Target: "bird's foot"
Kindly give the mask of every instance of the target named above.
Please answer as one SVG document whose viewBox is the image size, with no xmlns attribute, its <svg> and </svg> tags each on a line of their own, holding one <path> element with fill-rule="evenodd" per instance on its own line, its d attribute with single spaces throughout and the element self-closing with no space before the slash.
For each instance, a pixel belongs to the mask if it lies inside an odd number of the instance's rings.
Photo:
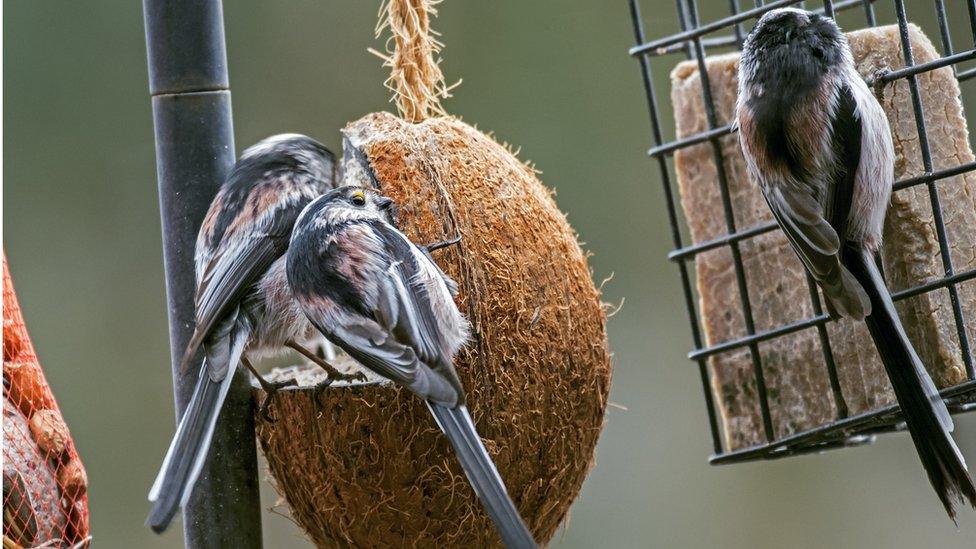
<svg viewBox="0 0 976 549">
<path fill-rule="evenodd" d="M 337 381 L 353 382 L 357 381 L 362 382 L 366 382 L 368 378 L 366 376 L 363 372 L 359 371 L 352 373 L 347 373 L 341 372 L 334 366 L 323 360 L 318 365 L 324 369 L 328 375 L 328 381 L 330 385 Z"/>
<path fill-rule="evenodd" d="M 870 79 L 870 85 L 876 98 L 880 103 L 883 99 L 883 92 L 887 83 L 884 78 L 893 71 L 889 68 L 885 67 L 876 71 Z"/>
<path fill-rule="evenodd" d="M 269 423 L 275 423 L 276 419 L 271 416 L 270 411 L 270 406 L 273 396 L 283 388 L 297 386 L 297 381 L 293 379 L 277 382 L 268 382 L 258 375 L 258 380 L 265 394 L 258 411 L 261 416 Z"/>
<path fill-rule="evenodd" d="M 326 403 L 324 402 L 322 398 L 326 391 L 328 389 L 332 386 L 333 382 L 332 378 L 328 378 L 316 384 L 313 388 L 313 394 L 315 401 L 319 407 L 325 407 Z"/>
<path fill-rule="evenodd" d="M 351 374 L 341 372 L 333 365 L 328 361 L 293 341 L 288 341 L 286 345 L 300 353 L 311 362 L 317 365 L 327 372 L 329 379 L 329 385 L 335 381 L 367 381 L 366 377 L 362 372 L 358 372 Z"/>
<path fill-rule="evenodd" d="M 337 381 L 356 381 L 365 382 L 369 380 L 363 372 L 347 373 L 340 372 L 332 365 L 327 363 L 319 365 L 328 372 L 328 377 L 322 381 L 316 384 L 313 388 L 315 400 L 320 407 L 324 407 L 325 403 L 322 398 L 326 391 Z"/>
<path fill-rule="evenodd" d="M 459 234 L 455 237 L 450 239 L 432 243 L 421 247 L 421 249 L 428 253 L 444 248 L 456 245 L 460 243 L 463 237 Z"/>
</svg>

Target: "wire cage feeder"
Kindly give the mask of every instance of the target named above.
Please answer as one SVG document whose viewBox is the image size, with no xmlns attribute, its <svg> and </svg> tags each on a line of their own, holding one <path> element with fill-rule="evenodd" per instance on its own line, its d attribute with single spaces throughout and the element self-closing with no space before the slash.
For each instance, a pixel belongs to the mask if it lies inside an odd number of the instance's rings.
<svg viewBox="0 0 976 549">
<path fill-rule="evenodd" d="M 629 0 L 636 45 L 628 52 L 639 61 L 650 116 L 653 147 L 647 153 L 658 165 L 674 248 L 668 257 L 677 264 L 695 348 L 687 355 L 697 365 L 703 387 L 714 452 L 710 458 L 712 465 L 783 457 L 872 442 L 875 434 L 904 428 L 897 404 L 850 414 L 842 388 L 827 326 L 832 321 L 822 306 L 820 296 L 810 276 L 806 275 L 813 315 L 768 328 L 755 323 L 741 247 L 749 241 L 777 229 L 772 221 L 742 228 L 736 221 L 720 139 L 732 133 L 731 124 L 719 122 L 713 88 L 706 65 L 706 50 L 740 51 L 746 34 L 743 26 L 770 10 L 788 6 L 803 7 L 832 17 L 845 10 L 858 10 L 867 27 L 877 27 L 876 5 L 891 1 L 905 67 L 878 73 L 869 83 L 876 89 L 903 79 L 907 82 L 924 173 L 894 182 L 895 194 L 916 186 L 927 190 L 943 274 L 892 293 L 896 302 L 931 292 L 948 292 L 953 327 L 966 379 L 940 392 L 951 413 L 976 410 L 976 390 L 972 346 L 967 328 L 976 318 L 968 318 L 960 301 L 959 286 L 976 278 L 976 269 L 955 270 L 939 191 L 939 181 L 976 171 L 976 161 L 935 170 L 919 86 L 919 75 L 949 66 L 960 84 L 976 76 L 976 69 L 963 70 L 959 64 L 976 59 L 976 0 L 965 0 L 972 40 L 963 51 L 954 51 L 950 32 L 945 0 L 931 0 L 938 22 L 941 52 L 934 60 L 915 64 L 904 0 L 776 0 L 727 0 L 728 16 L 705 24 L 699 20 L 698 0 L 676 0 L 676 14 L 680 33 L 652 40 L 646 39 L 638 0 Z M 766 367 L 759 345 L 806 330 L 815 330 L 835 412 L 831 421 L 783 435 L 777 435 L 772 417 Z M 710 147 L 724 216 L 724 235 L 691 244 L 683 233 L 675 196 L 676 190 L 669 160 L 676 152 L 698 145 Z M 712 386 L 714 371 L 707 361 L 722 354 L 747 351 L 752 368 L 764 441 L 735 449 L 724 439 Z M 702 313 L 697 304 L 692 280 L 696 259 L 707 251 L 726 249 L 731 255 L 739 311 L 744 325 L 744 336 L 708 344 L 703 337 Z M 651 57 L 682 55 L 698 67 L 706 130 L 666 141 L 654 87 Z M 962 9 L 962 0 L 952 0 L 950 6 Z"/>
</svg>

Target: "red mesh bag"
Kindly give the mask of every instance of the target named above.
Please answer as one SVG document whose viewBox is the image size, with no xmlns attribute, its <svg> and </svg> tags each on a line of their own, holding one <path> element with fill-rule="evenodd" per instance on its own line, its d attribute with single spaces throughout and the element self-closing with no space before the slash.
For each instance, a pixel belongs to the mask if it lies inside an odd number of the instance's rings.
<svg viewBox="0 0 976 549">
<path fill-rule="evenodd" d="M 40 366 L 27 333 L 4 256 L 3 263 L 3 549 L 14 549 L 36 547 L 64 548 L 87 547 L 90 538 L 86 474 L 68 430 Z"/>
</svg>

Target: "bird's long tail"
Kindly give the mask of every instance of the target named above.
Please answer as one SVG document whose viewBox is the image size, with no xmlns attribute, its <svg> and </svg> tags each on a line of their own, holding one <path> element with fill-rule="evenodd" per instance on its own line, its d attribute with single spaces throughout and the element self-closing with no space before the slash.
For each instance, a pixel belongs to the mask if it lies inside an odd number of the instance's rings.
<svg viewBox="0 0 976 549">
<path fill-rule="evenodd" d="M 465 406 L 452 408 L 428 402 L 429 409 L 454 448 L 459 461 L 476 494 L 494 523 L 505 545 L 510 549 L 535 548 L 536 544 L 509 495 L 503 482 L 477 433 L 472 420 Z"/>
<path fill-rule="evenodd" d="M 178 508 L 186 503 L 207 456 L 217 418 L 232 381 L 233 372 L 229 372 L 220 383 L 213 381 L 208 374 L 206 361 L 204 361 L 195 390 L 178 426 L 176 433 L 165 456 L 163 463 L 149 494 L 149 499 L 153 504 L 146 524 L 158 533 L 166 529 Z"/>
<path fill-rule="evenodd" d="M 865 289 L 871 302 L 872 312 L 865 320 L 885 368 L 920 458 L 932 485 L 950 517 L 955 520 L 954 502 L 959 501 L 976 507 L 976 491 L 963 457 L 951 436 L 953 422 L 934 384 L 908 338 L 896 312 L 882 277 L 871 253 L 860 248 L 848 247 L 844 249 L 844 263 Z"/>
<path fill-rule="evenodd" d="M 149 494 L 149 499 L 153 504 L 146 524 L 159 534 L 167 528 L 178 508 L 182 507 L 188 499 L 194 484 L 206 460 L 218 416 L 232 382 L 233 372 L 229 372 L 220 383 L 211 380 L 204 361 L 196 387 L 166 454 L 163 463 Z"/>
<path fill-rule="evenodd" d="M 173 439 L 165 456 L 160 470 L 150 490 L 148 498 L 153 504 L 146 522 L 157 534 L 166 529 L 178 509 L 186 504 L 196 481 L 207 459 L 218 417 L 231 385 L 250 332 L 249 323 L 231 319 L 218 328 L 222 336 L 217 338 L 215 343 L 207 348 L 207 355 L 201 366 L 196 387 L 180 421 Z M 214 380 L 213 372 L 221 372 L 222 378 Z"/>
</svg>

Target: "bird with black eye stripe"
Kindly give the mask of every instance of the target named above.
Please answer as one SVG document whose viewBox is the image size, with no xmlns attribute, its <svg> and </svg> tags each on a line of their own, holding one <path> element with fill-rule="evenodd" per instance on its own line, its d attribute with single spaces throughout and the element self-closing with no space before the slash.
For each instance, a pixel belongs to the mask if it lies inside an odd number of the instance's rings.
<svg viewBox="0 0 976 549">
<path fill-rule="evenodd" d="M 823 291 L 830 314 L 865 321 L 884 366 L 925 471 L 948 515 L 954 519 L 956 500 L 976 507 L 976 492 L 964 460 L 951 435 L 953 421 L 937 389 L 908 338 L 898 316 L 879 267 L 883 225 L 892 190 L 894 174 L 894 153 L 890 129 L 884 111 L 857 71 L 846 38 L 832 19 L 802 10 L 787 8 L 768 11 L 745 40 L 740 65 L 736 125 L 751 178 L 759 185 L 775 219 L 805 267 Z"/>
<path fill-rule="evenodd" d="M 470 324 L 454 304 L 457 286 L 433 261 L 426 248 L 418 247 L 388 221 L 392 201 L 370 189 L 348 186 L 330 191 L 307 206 L 297 221 L 287 253 L 287 277 L 295 298 L 309 320 L 325 337 L 371 371 L 409 389 L 425 401 L 438 426 L 447 437 L 469 481 L 506 545 L 512 549 L 536 546 L 482 442 L 465 404 L 465 393 L 452 361 L 469 336 Z"/>
</svg>

